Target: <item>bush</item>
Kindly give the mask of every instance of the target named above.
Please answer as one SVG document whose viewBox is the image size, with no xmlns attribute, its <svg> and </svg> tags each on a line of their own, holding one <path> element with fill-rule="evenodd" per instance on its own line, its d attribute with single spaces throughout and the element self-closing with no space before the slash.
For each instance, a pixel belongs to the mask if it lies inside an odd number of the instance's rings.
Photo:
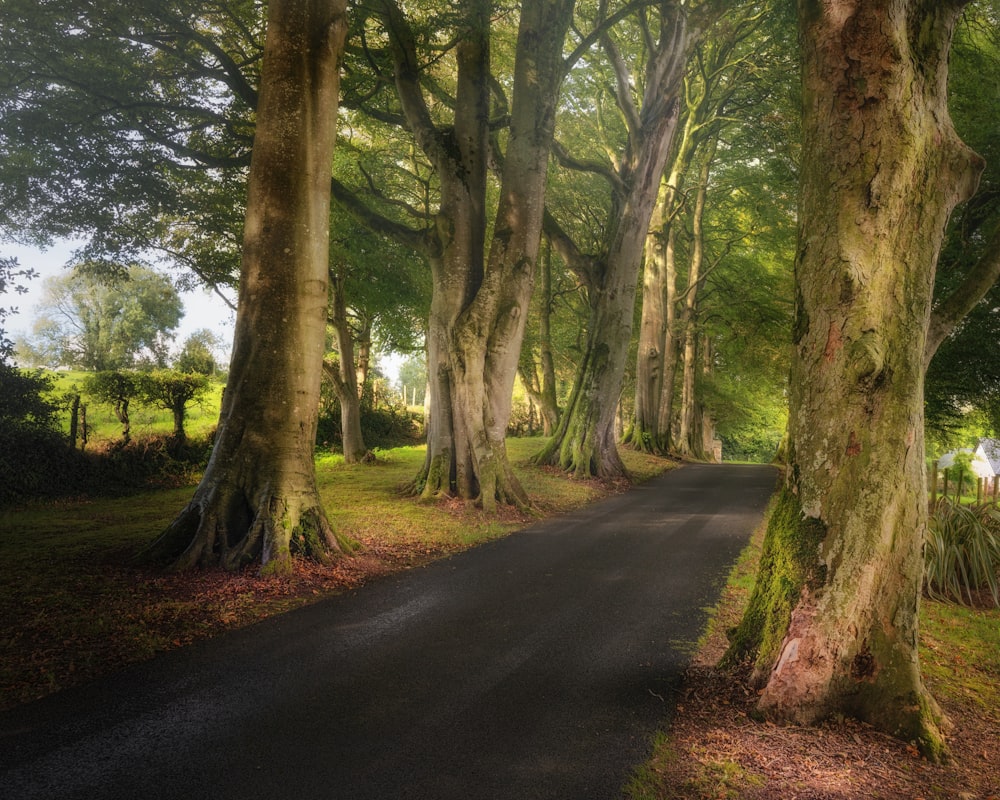
<svg viewBox="0 0 1000 800">
<path fill-rule="evenodd" d="M 362 433 L 366 446 L 371 449 L 387 449 L 419 443 L 421 439 L 417 415 L 411 413 L 401 406 L 382 406 L 371 408 L 363 405 L 361 411 L 361 423 Z M 342 444 L 342 436 L 339 403 L 333 403 L 320 411 L 317 430 L 317 445 L 326 447 L 335 446 L 339 448 Z"/>
<path fill-rule="evenodd" d="M 179 440 L 172 436 L 151 436 L 128 441 L 109 442 L 85 452 L 69 448 L 63 436 L 55 431 L 0 431 L 0 507 L 33 499 L 78 495 L 118 495 L 146 488 L 181 485 L 193 481 L 207 465 L 213 444 L 212 437 Z"/>
<path fill-rule="evenodd" d="M 992 504 L 966 506 L 947 498 L 940 498 L 931 509 L 925 544 L 925 587 L 929 596 L 940 600 L 974 604 L 976 592 L 988 590 L 996 606 L 1000 607 L 1000 586 L 998 580 L 1000 569 L 1000 513 Z"/>
</svg>

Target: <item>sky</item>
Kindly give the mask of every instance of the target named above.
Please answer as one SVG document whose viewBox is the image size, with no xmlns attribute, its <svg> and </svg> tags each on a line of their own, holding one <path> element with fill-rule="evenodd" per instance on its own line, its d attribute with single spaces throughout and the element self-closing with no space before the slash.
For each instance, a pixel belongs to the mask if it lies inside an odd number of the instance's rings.
<svg viewBox="0 0 1000 800">
<path fill-rule="evenodd" d="M 0 305 L 18 307 L 18 313 L 7 318 L 7 335 L 13 339 L 30 334 L 37 307 L 42 298 L 44 278 L 61 273 L 72 260 L 74 245 L 72 241 L 59 241 L 46 250 L 0 242 L 0 256 L 17 258 L 21 268 L 33 268 L 40 276 L 27 283 L 28 294 L 11 294 L 0 297 Z M 236 316 L 217 295 L 206 290 L 196 289 L 181 293 L 185 311 L 175 336 L 175 345 L 178 350 L 188 335 L 204 327 L 215 333 L 224 344 L 224 352 L 217 354 L 227 360 L 232 340 Z"/>
</svg>

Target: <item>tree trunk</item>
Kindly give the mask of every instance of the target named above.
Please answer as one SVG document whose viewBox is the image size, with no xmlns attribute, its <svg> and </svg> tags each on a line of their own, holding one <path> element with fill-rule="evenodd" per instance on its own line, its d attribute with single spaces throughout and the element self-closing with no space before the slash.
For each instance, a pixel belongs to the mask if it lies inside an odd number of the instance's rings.
<svg viewBox="0 0 1000 800">
<path fill-rule="evenodd" d="M 264 573 L 290 571 L 293 550 L 321 560 L 346 547 L 330 527 L 317 491 L 313 458 L 326 323 L 330 180 L 339 85 L 339 60 L 347 30 L 344 0 L 270 0 L 255 140 L 248 186 L 248 200 L 237 319 L 229 380 L 212 457 L 192 501 L 147 552 L 153 558 L 174 558 L 177 569 L 218 564 L 235 570 L 259 556 Z"/>
<path fill-rule="evenodd" d="M 680 106 L 679 96 L 689 43 L 693 40 L 682 6 L 671 3 L 661 6 L 661 35 L 647 62 L 641 112 L 633 103 L 628 71 L 612 42 L 606 39 L 604 43 L 618 75 L 619 101 L 629 125 L 628 145 L 622 160 L 618 184 L 622 189 L 613 202 L 604 257 L 591 267 L 588 284 L 590 311 L 586 345 L 578 376 L 555 436 L 536 457 L 537 462 L 559 465 L 576 476 L 627 477 L 627 472 L 616 447 L 615 422 L 633 324 L 637 276 L 664 168 L 677 126 Z"/>
<path fill-rule="evenodd" d="M 676 247 L 677 225 L 672 220 L 666 233 L 664 276 L 665 280 L 664 288 L 666 309 L 666 324 L 663 359 L 663 375 L 661 383 L 658 410 L 658 428 L 663 446 L 664 453 L 671 453 L 675 439 L 673 430 L 674 418 L 674 400 L 678 360 L 676 308 L 677 302 Z"/>
<path fill-rule="evenodd" d="M 705 457 L 701 444 L 701 435 L 697 428 L 699 412 L 696 400 L 696 379 L 698 367 L 698 322 L 697 315 L 699 290 L 703 280 L 704 252 L 704 233 L 703 226 L 710 169 L 716 148 L 717 139 L 712 139 L 703 155 L 694 207 L 692 211 L 692 239 L 689 271 L 681 323 L 683 333 L 682 380 L 680 427 L 677 446 L 681 455 L 700 459 Z"/>
<path fill-rule="evenodd" d="M 758 708 L 769 717 L 809 724 L 837 714 L 852 715 L 911 742 L 933 759 L 943 755 L 942 716 L 922 683 L 918 654 L 918 616 L 923 573 L 922 545 L 927 509 L 922 399 L 925 353 L 935 269 L 945 225 L 954 205 L 973 194 L 982 161 L 963 145 L 953 129 L 947 110 L 947 62 L 952 32 L 964 2 L 800 0 L 799 9 L 804 61 L 804 126 L 794 359 L 791 378 L 789 482 L 769 525 L 759 578 L 747 614 L 734 636 L 728 659 L 753 658 L 762 692 Z"/>
<path fill-rule="evenodd" d="M 330 323 L 333 330 L 338 356 L 337 367 L 324 363 L 324 368 L 331 381 L 341 409 L 341 424 L 342 452 L 346 463 L 359 463 L 365 460 L 368 454 L 361 427 L 359 375 L 354 356 L 354 340 L 348 318 L 346 300 L 341 279 L 331 271 L 331 284 Z"/>
<path fill-rule="evenodd" d="M 551 251 L 549 248 L 539 261 L 539 273 L 541 280 L 539 291 L 538 333 L 537 338 L 541 370 L 539 374 L 530 342 L 526 340 L 523 345 L 518 370 L 523 384 L 533 406 L 538 408 L 542 423 L 544 437 L 551 437 L 559 423 L 559 411 L 556 388 L 556 377 L 551 338 L 552 292 Z"/>
<path fill-rule="evenodd" d="M 551 320 L 553 309 L 551 247 L 548 246 L 540 265 L 541 283 L 541 305 L 539 325 L 539 337 L 541 368 L 541 380 L 539 406 L 543 420 L 543 436 L 551 436 L 558 425 L 560 414 L 557 395 L 555 364 L 553 354 L 551 332 Z"/>
<path fill-rule="evenodd" d="M 428 365 L 431 394 L 427 462 L 418 480 L 424 497 L 448 494 L 479 501 L 487 511 L 502 503 L 526 506 L 529 499 L 510 468 L 505 442 L 512 392 L 536 268 L 548 158 L 555 122 L 555 106 L 563 76 L 562 47 L 574 6 L 573 0 L 535 1 L 522 3 L 508 144 L 503 159 L 500 197 L 489 255 L 485 261 L 485 172 L 488 145 L 489 51 L 489 3 L 470 2 L 471 26 L 459 49 L 459 98 L 455 125 L 458 153 L 462 155 L 460 171 L 439 152 L 436 159 L 442 184 L 441 221 L 448 223 L 438 239 L 445 245 L 440 257 L 432 258 L 433 290 L 428 339 Z M 419 116 L 411 112 L 413 127 L 419 131 Z M 426 149 L 437 154 L 433 141 Z"/>
<path fill-rule="evenodd" d="M 661 189 L 650 223 L 650 233 L 646 238 L 644 264 L 642 279 L 642 307 L 637 350 L 634 418 L 625 439 L 627 444 L 640 451 L 659 454 L 667 452 L 669 443 L 665 441 L 659 425 L 659 408 L 662 393 L 666 355 L 669 308 L 666 288 L 667 280 L 666 243 L 667 219 L 674 195 L 669 180 Z"/>
<path fill-rule="evenodd" d="M 177 441 L 182 442 L 186 440 L 186 433 L 184 428 L 186 413 L 187 399 L 175 399 L 170 408 L 173 420 L 173 436 Z"/>
</svg>

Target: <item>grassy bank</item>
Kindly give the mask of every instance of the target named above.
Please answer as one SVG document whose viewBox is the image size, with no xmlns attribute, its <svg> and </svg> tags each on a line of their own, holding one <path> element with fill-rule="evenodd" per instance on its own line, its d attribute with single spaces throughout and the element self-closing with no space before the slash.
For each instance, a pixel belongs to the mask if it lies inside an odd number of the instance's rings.
<svg viewBox="0 0 1000 800">
<path fill-rule="evenodd" d="M 317 459 L 318 481 L 332 523 L 364 546 L 358 555 L 326 567 L 300 562 L 292 577 L 261 579 L 251 571 L 236 576 L 216 571 L 184 575 L 166 574 L 132 566 L 129 559 L 161 531 L 191 496 L 191 486 L 113 498 L 77 499 L 33 504 L 0 513 L 0 557 L 5 577 L 0 589 L 0 707 L 8 707 L 231 628 L 243 625 L 364 583 L 374 577 L 417 565 L 521 528 L 535 518 L 510 512 L 493 519 L 464 503 L 423 503 L 401 494 L 400 487 L 414 477 L 425 456 L 422 446 L 380 451 L 377 465 L 345 465 L 339 456 L 323 455 Z M 624 488 L 591 481 L 573 481 L 557 471 L 530 466 L 526 460 L 541 446 L 542 439 L 513 439 L 508 450 L 542 517 L 573 509 Z M 669 462 L 633 453 L 622 454 L 638 479 L 645 479 L 671 466 Z"/>
<path fill-rule="evenodd" d="M 898 800 L 902 798 L 988 800 L 1000 799 L 1000 771 L 996 766 L 1000 742 L 1000 610 L 993 607 L 970 608 L 926 600 L 922 604 L 920 657 L 925 681 L 952 723 L 948 741 L 952 757 L 947 765 L 933 765 L 920 758 L 914 747 L 851 720 L 833 720 L 817 728 L 782 727 L 750 718 L 756 695 L 740 678 L 714 667 L 727 647 L 726 631 L 738 623 L 752 591 L 765 525 L 761 525 L 731 574 L 682 686 L 676 713 L 667 729 L 657 737 L 652 758 L 638 770 L 625 792 L 629 800 L 780 800 L 799 797 L 814 800 Z"/>
</svg>

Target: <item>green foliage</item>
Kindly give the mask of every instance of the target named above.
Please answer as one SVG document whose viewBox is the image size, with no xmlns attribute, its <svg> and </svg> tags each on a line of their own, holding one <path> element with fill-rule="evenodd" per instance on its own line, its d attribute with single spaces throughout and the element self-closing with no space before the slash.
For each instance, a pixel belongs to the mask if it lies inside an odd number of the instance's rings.
<svg viewBox="0 0 1000 800">
<path fill-rule="evenodd" d="M 106 266 L 90 263 L 79 266 L 71 272 L 46 279 L 44 298 L 39 306 L 33 329 L 33 348 L 47 356 L 49 363 L 102 371 L 128 368 L 142 364 L 165 365 L 170 340 L 183 315 L 182 303 L 176 290 L 167 278 L 148 268 L 133 267 L 119 274 L 108 274 Z"/>
<path fill-rule="evenodd" d="M 925 541 L 925 585 L 927 593 L 934 599 L 963 603 L 967 601 L 972 605 L 975 601 L 975 593 L 985 590 L 989 592 L 995 605 L 1000 606 L 1000 511 L 990 504 L 966 506 L 946 498 L 939 498 L 930 515 Z"/>
<path fill-rule="evenodd" d="M 88 376 L 84 383 L 84 391 L 92 397 L 111 406 L 114 411 L 116 417 L 123 425 L 123 439 L 127 442 L 130 437 L 130 421 L 129 408 L 132 401 L 138 397 L 139 391 L 136 375 L 132 373 L 113 371 L 103 371 Z"/>
<path fill-rule="evenodd" d="M 997 109 L 1000 105 L 1000 27 L 994 3 L 970 3 L 957 27 L 951 52 L 949 72 L 950 110 L 957 130 L 965 142 L 984 158 L 986 166 L 976 196 L 955 210 L 936 272 L 935 300 L 952 293 L 979 259 L 988 254 L 994 232 L 1000 224 L 1000 140 Z M 971 408 L 986 414 L 992 431 L 1000 431 L 1000 350 L 991 344 L 1000 339 L 1000 285 L 995 285 L 941 346 L 929 365 L 925 383 L 926 424 L 930 437 L 945 442 L 962 427 Z"/>
<path fill-rule="evenodd" d="M 172 413 L 174 422 L 174 435 L 181 438 L 185 437 L 184 422 L 187 405 L 205 395 L 209 387 L 209 380 L 206 375 L 187 373 L 174 370 L 156 370 L 146 373 L 140 373 L 135 376 L 137 395 L 141 402 L 168 410 Z"/>
<path fill-rule="evenodd" d="M 210 7 L 195 0 L 141 0 L 77 3 L 4 0 L 0 48 L 0 204 L 8 231 L 42 240 L 55 236 L 86 236 L 88 256 L 126 260 L 157 251 L 183 264 L 209 283 L 229 283 L 236 271 L 244 204 L 245 170 L 249 162 L 264 23 L 261 4 L 255 0 L 231 0 Z"/>
<path fill-rule="evenodd" d="M 972 467 L 974 453 L 969 450 L 960 450 L 954 453 L 952 465 L 944 470 L 949 480 L 953 482 L 959 496 L 965 493 L 967 488 L 972 488 L 975 476 Z"/>
<path fill-rule="evenodd" d="M 410 356 L 399 366 L 399 385 L 400 391 L 407 391 L 404 400 L 405 405 L 423 405 L 427 386 L 426 358 L 422 357 Z"/>
<path fill-rule="evenodd" d="M 188 336 L 183 345 L 174 363 L 175 369 L 180 372 L 207 375 L 215 374 L 217 367 L 215 353 L 222 345 L 218 336 L 208 329 L 199 329 Z"/>
<path fill-rule="evenodd" d="M 420 439 L 417 416 L 407 411 L 405 407 L 394 405 L 380 405 L 374 408 L 367 404 L 361 404 L 361 425 L 363 438 L 369 448 L 385 449 L 415 444 Z M 342 435 L 339 403 L 334 402 L 322 409 L 318 420 L 317 433 L 317 444 L 325 448 L 341 446 Z"/>
<path fill-rule="evenodd" d="M 11 430 L 15 428 L 26 430 L 50 430 L 55 426 L 56 403 L 48 398 L 52 388 L 52 379 L 40 372 L 22 371 L 8 364 L 0 363 L 0 430 Z"/>
</svg>

